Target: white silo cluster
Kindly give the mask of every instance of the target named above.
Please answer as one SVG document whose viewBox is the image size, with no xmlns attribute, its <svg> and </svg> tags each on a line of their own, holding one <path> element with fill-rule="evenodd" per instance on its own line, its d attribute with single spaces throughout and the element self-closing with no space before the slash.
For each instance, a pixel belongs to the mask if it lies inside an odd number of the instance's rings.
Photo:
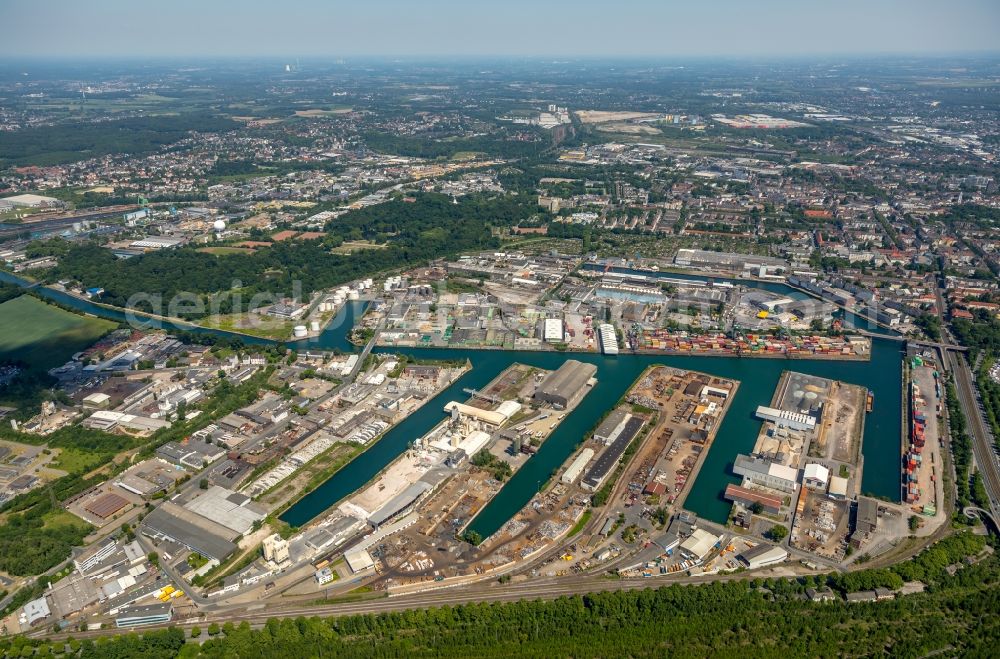
<svg viewBox="0 0 1000 659">
<path fill-rule="evenodd" d="M 334 311 L 342 305 L 348 300 L 359 300 L 363 292 L 372 288 L 374 280 L 370 279 L 361 280 L 350 286 L 345 285 L 337 288 L 319 304 L 318 310 L 322 312 Z"/>
<path fill-rule="evenodd" d="M 403 287 L 403 278 L 400 276 L 393 276 L 386 279 L 383 288 L 386 293 L 390 292 Z"/>
</svg>

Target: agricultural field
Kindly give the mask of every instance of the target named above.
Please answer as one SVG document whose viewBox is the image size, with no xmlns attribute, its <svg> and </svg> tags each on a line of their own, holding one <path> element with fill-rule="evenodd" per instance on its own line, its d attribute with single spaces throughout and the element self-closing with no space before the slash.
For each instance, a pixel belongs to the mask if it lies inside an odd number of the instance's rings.
<svg viewBox="0 0 1000 659">
<path fill-rule="evenodd" d="M 0 304 L 0 360 L 5 359 L 22 361 L 31 367 L 46 370 L 62 364 L 74 354 L 90 345 L 103 335 L 115 327 L 115 323 L 106 320 L 78 315 L 48 304 L 32 296 L 23 295 Z"/>
</svg>

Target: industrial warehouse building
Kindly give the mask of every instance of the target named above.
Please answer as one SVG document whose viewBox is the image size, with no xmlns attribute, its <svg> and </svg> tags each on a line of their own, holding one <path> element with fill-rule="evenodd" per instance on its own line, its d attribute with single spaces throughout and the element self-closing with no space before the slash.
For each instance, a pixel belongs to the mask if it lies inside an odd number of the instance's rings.
<svg viewBox="0 0 1000 659">
<path fill-rule="evenodd" d="M 153 624 L 160 624 L 171 621 L 173 614 L 173 608 L 172 603 L 166 602 L 143 606 L 138 606 L 132 607 L 122 610 L 116 618 L 116 626 L 120 628 L 125 628 Z"/>
<path fill-rule="evenodd" d="M 599 425 L 598 429 L 594 432 L 593 439 L 606 445 L 610 444 L 613 440 L 624 428 L 625 424 L 631 416 L 625 408 L 619 408 L 612 411 L 604 421 Z"/>
<path fill-rule="evenodd" d="M 782 501 L 779 497 L 748 489 L 731 484 L 728 484 L 723 497 L 728 501 L 739 503 L 749 508 L 755 503 L 760 503 L 764 511 L 770 513 L 775 514 L 779 513 L 782 505 Z"/>
<path fill-rule="evenodd" d="M 185 241 L 181 238 L 177 238 L 162 236 L 146 236 L 148 237 L 133 241 L 129 246 L 134 249 L 151 250 L 165 249 L 178 246 Z"/>
<path fill-rule="evenodd" d="M 700 268 L 707 268 L 737 273 L 741 273 L 762 267 L 778 269 L 787 267 L 787 262 L 782 259 L 771 257 L 743 254 L 708 251 L 697 249 L 682 248 L 677 251 L 674 261 L 677 266 Z"/>
<path fill-rule="evenodd" d="M 363 548 L 356 548 L 345 553 L 345 560 L 352 573 L 355 574 L 375 567 L 375 561 L 367 550 Z"/>
<path fill-rule="evenodd" d="M 445 412 L 460 417 L 468 417 L 494 427 L 500 427 L 521 410 L 521 405 L 516 401 L 505 401 L 498 406 L 496 410 L 487 410 L 454 401 L 450 401 L 444 407 Z"/>
<path fill-rule="evenodd" d="M 371 514 L 368 519 L 368 523 L 373 527 L 377 528 L 409 509 L 414 505 L 427 493 L 433 489 L 433 485 L 423 480 L 419 480 L 408 487 Z"/>
<path fill-rule="evenodd" d="M 734 462 L 733 471 L 736 475 L 743 476 L 745 481 L 786 492 L 795 492 L 797 485 L 797 469 L 762 458 L 754 456 L 741 455 L 737 455 Z"/>
<path fill-rule="evenodd" d="M 759 418 L 773 423 L 779 427 L 786 427 L 802 431 L 810 431 L 815 429 L 816 422 L 816 418 L 810 415 L 778 409 L 762 405 L 757 407 L 756 416 Z"/>
<path fill-rule="evenodd" d="M 236 550 L 236 545 L 231 541 L 240 535 L 223 526 L 189 511 L 173 502 L 167 501 L 152 511 L 143 519 L 141 529 L 144 534 L 153 538 L 163 538 L 180 544 L 208 558 L 223 561 Z"/>
<path fill-rule="evenodd" d="M 255 503 L 246 495 L 217 486 L 213 486 L 184 506 L 186 509 L 227 528 L 239 535 L 244 535 L 248 533 L 256 522 L 263 520 L 266 515 L 265 511 Z"/>
<path fill-rule="evenodd" d="M 0 210 L 10 209 L 19 207 L 30 208 L 34 208 L 51 207 L 63 205 L 62 201 L 56 198 L 32 194 L 19 194 L 0 199 Z"/>
<path fill-rule="evenodd" d="M 585 448 L 569 465 L 561 477 L 561 482 L 568 484 L 572 484 L 580 475 L 587 464 L 594 456 L 594 450 L 590 448 Z"/>
<path fill-rule="evenodd" d="M 752 548 L 742 552 L 737 557 L 741 564 L 750 569 L 756 569 L 783 562 L 788 556 L 788 552 L 780 547 L 766 543 L 762 543 Z"/>
<path fill-rule="evenodd" d="M 876 530 L 878 521 L 878 504 L 877 500 L 866 497 L 859 497 L 857 503 L 856 530 L 865 533 L 872 533 Z"/>
<path fill-rule="evenodd" d="M 161 537 L 178 543 L 206 557 L 222 561 L 236 549 L 235 540 L 250 531 L 255 523 L 264 519 L 264 511 L 247 496 L 218 486 L 214 486 L 183 506 L 171 501 L 167 501 L 147 515 L 142 522 L 142 532 L 149 537 Z"/>
<path fill-rule="evenodd" d="M 811 489 L 822 490 L 826 490 L 829 482 L 830 470 L 826 466 L 816 463 L 808 463 L 805 467 L 803 475 L 803 482 L 805 486 Z"/>
<path fill-rule="evenodd" d="M 620 352 L 617 340 L 617 335 L 614 326 L 610 324 L 601 324 L 598 328 L 598 336 L 601 348 L 603 354 L 608 355 L 616 355 Z"/>
<path fill-rule="evenodd" d="M 114 493 L 106 493 L 84 505 L 84 510 L 103 520 L 110 518 L 126 507 L 131 504 L 128 500 Z"/>
<path fill-rule="evenodd" d="M 847 497 L 849 479 L 835 475 L 831 475 L 829 479 L 828 496 L 835 499 L 846 499 Z"/>
<path fill-rule="evenodd" d="M 564 341 L 564 335 L 563 320 L 556 318 L 549 318 L 544 320 L 543 331 L 543 340 L 546 342 L 560 342 Z"/>
<path fill-rule="evenodd" d="M 582 482 L 582 486 L 586 489 L 592 491 L 599 489 L 606 478 L 614 469 L 628 445 L 640 430 L 644 421 L 641 417 L 630 416 L 623 428 L 599 457 Z"/>
<path fill-rule="evenodd" d="M 679 547 L 680 553 L 687 558 L 701 562 L 712 550 L 720 540 L 720 536 L 717 536 L 703 529 L 695 529 L 690 536 L 681 543 Z"/>
<path fill-rule="evenodd" d="M 582 393 L 597 371 L 597 366 L 570 359 L 565 362 L 554 372 L 548 375 L 538 387 L 534 394 L 534 399 L 539 402 L 546 403 L 564 409 Z"/>
</svg>

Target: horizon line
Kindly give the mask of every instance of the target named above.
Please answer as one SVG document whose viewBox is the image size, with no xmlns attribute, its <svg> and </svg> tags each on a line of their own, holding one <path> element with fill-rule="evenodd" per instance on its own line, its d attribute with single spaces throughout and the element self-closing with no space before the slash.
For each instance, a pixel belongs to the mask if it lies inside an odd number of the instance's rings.
<svg viewBox="0 0 1000 659">
<path fill-rule="evenodd" d="M 1000 48 L 993 49 L 921 52 L 903 51 L 838 51 L 807 53 L 773 53 L 653 54 L 477 54 L 470 53 L 436 54 L 397 53 L 391 54 L 360 53 L 322 54 L 271 53 L 267 54 L 243 53 L 186 53 L 179 55 L 167 53 L 140 55 L 130 53 L 116 54 L 16 54 L 0 52 L 0 62 L 19 60 L 78 62 L 115 60 L 125 62 L 220 60 L 262 61 L 295 59 L 304 60 L 341 60 L 345 59 L 387 61 L 409 60 L 414 61 L 438 61 L 442 60 L 483 61 L 523 60 L 528 61 L 666 61 L 700 61 L 745 59 L 753 61 L 768 60 L 811 60 L 831 58 L 864 59 L 880 59 L 898 57 L 913 59 L 927 59 L 1000 57 Z"/>
</svg>

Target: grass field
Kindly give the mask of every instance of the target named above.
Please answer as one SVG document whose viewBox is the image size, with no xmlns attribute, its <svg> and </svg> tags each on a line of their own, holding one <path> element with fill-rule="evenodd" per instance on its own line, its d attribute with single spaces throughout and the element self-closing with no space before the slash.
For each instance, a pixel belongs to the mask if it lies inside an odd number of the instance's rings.
<svg viewBox="0 0 1000 659">
<path fill-rule="evenodd" d="M 359 241 L 345 241 L 339 246 L 330 250 L 334 253 L 339 254 L 344 254 L 348 255 L 357 251 L 371 249 L 383 249 L 389 246 L 385 243 L 379 244 L 372 241 L 361 240 Z"/>
<path fill-rule="evenodd" d="M 71 473 L 84 473 L 98 466 L 101 461 L 100 457 L 91 452 L 74 448 L 59 448 L 59 455 L 48 466 Z"/>
<path fill-rule="evenodd" d="M 48 369 L 63 364 L 75 353 L 87 347 L 108 331 L 117 326 L 112 321 L 77 315 L 48 304 L 28 295 L 23 295 L 0 304 L 0 359 L 11 359 L 23 361 L 33 368 Z"/>
<path fill-rule="evenodd" d="M 42 517 L 43 521 L 43 528 L 51 528 L 61 526 L 74 526 L 83 528 L 91 526 L 88 523 L 65 510 L 59 509 L 45 513 Z"/>
</svg>

